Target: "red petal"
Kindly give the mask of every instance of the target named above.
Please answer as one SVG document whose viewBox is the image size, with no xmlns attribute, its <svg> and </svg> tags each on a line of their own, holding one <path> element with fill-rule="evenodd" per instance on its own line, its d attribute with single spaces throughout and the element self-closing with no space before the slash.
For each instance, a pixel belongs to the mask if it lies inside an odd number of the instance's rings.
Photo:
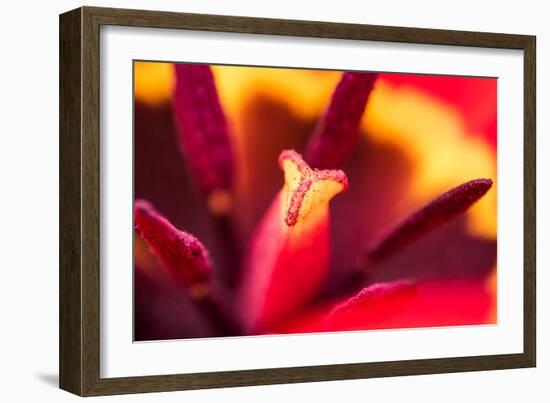
<svg viewBox="0 0 550 403">
<path fill-rule="evenodd" d="M 489 143 L 496 147 L 497 135 L 497 79 L 493 78 L 424 75 L 420 74 L 399 74 L 388 73 L 380 75 L 384 80 L 396 85 L 411 86 L 437 97 L 452 105 L 459 112 L 467 127 L 469 132 L 483 135 Z"/>
<path fill-rule="evenodd" d="M 335 90 L 330 104 L 323 119 L 319 123 L 307 147 L 306 158 L 311 166 L 322 168 L 332 168 L 339 167 L 351 153 L 356 143 L 359 132 L 359 125 L 368 99 L 377 77 L 376 73 L 345 72 L 342 76 L 341 80 Z"/>
<path fill-rule="evenodd" d="M 285 173 L 285 185 L 276 197 L 252 238 L 244 273 L 242 291 L 242 304 L 246 310 L 246 319 L 251 329 L 259 331 L 284 318 L 312 298 L 323 284 L 326 278 L 330 253 L 329 240 L 329 212 L 328 205 L 331 198 L 347 188 L 347 180 L 342 171 L 319 171 L 310 169 L 298 153 L 292 151 L 282 151 L 279 161 Z"/>
<path fill-rule="evenodd" d="M 408 328 L 454 326 L 489 324 L 495 323 L 496 295 L 489 290 L 484 279 L 476 280 L 450 280 L 432 281 L 419 283 L 417 291 L 417 297 L 410 301 L 404 308 L 390 317 L 372 324 L 378 328 Z"/>
<path fill-rule="evenodd" d="M 134 210 L 134 216 L 135 224 L 141 235 L 165 267 L 181 286 L 188 288 L 194 292 L 203 292 L 210 279 L 211 264 L 208 252 L 199 240 L 190 234 L 176 229 L 166 218 L 159 214 L 149 202 L 142 200 L 136 200 Z"/>
<path fill-rule="evenodd" d="M 416 298 L 416 284 L 408 281 L 396 281 L 370 285 L 354 295 L 338 302 L 333 300 L 321 303 L 316 306 L 308 308 L 290 320 L 270 330 L 275 333 L 301 333 L 335 331 L 377 329 L 379 322 L 386 320 L 404 308 Z"/>
<path fill-rule="evenodd" d="M 382 329 L 394 329 L 490 324 L 495 323 L 496 295 L 486 284 L 485 279 L 480 280 L 445 280 L 420 282 L 416 286 L 405 282 L 383 283 L 375 285 L 378 289 L 369 291 L 368 287 L 352 298 L 333 307 L 323 305 L 308 309 L 292 319 L 272 329 L 268 333 L 303 333 L 333 331 Z"/>
<path fill-rule="evenodd" d="M 414 299 L 416 292 L 416 284 L 404 281 L 397 282 L 379 283 L 366 287 L 354 296 L 336 306 L 325 318 L 325 327 L 329 330 L 344 330 L 367 329 L 375 323 L 386 318 L 390 317 L 403 308 Z"/>
<path fill-rule="evenodd" d="M 179 135 L 181 150 L 191 169 L 198 183 L 207 194 L 211 192 L 230 189 L 233 181 L 233 152 L 230 141 L 227 123 L 220 102 L 212 73 L 208 65 L 182 64 L 175 64 L 176 83 L 173 101 L 176 125 L 179 130 Z M 216 200 L 226 202 L 225 198 L 216 193 Z"/>
</svg>

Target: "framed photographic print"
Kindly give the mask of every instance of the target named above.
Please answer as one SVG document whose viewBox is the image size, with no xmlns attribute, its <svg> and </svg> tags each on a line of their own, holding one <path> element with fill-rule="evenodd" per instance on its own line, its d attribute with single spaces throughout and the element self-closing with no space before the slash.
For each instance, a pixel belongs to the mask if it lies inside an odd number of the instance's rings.
<svg viewBox="0 0 550 403">
<path fill-rule="evenodd" d="M 528 367 L 535 366 L 535 40 L 533 36 L 83 7 L 60 15 L 60 388 L 84 396 Z"/>
</svg>

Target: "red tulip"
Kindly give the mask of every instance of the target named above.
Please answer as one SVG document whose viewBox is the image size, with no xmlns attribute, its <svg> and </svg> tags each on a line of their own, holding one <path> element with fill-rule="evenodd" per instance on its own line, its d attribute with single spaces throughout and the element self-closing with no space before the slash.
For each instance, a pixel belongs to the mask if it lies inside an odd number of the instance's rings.
<svg viewBox="0 0 550 403">
<path fill-rule="evenodd" d="M 404 156 L 390 146 L 366 142 L 363 127 L 365 105 L 376 95 L 376 73 L 344 73 L 323 115 L 314 124 L 287 125 L 285 131 L 313 132 L 308 141 L 298 141 L 299 136 L 275 138 L 269 131 L 293 120 L 259 97 L 239 112 L 249 120 L 230 125 L 232 115 L 223 112 L 224 101 L 209 65 L 176 65 L 172 108 L 152 110 L 136 101 L 136 181 L 135 224 L 140 236 L 136 240 L 136 336 L 137 340 L 191 337 L 333 331 L 491 323 L 494 319 L 494 291 L 486 286 L 487 273 L 494 267 L 496 247 L 493 241 L 483 241 L 468 233 L 460 216 L 486 194 L 493 184 L 491 179 L 474 179 L 455 187 L 415 209 L 396 224 L 395 202 L 403 197 L 411 171 Z M 257 169 L 247 171 L 241 157 L 258 162 Z M 244 153 L 248 140 L 262 145 Z M 189 171 L 186 175 L 177 161 L 182 156 Z M 309 165 L 295 149 L 305 150 Z M 283 174 L 276 172 L 277 158 Z M 237 134 L 230 134 L 229 126 L 236 128 Z M 252 115 L 246 108 L 258 108 Z M 324 170 L 317 167 L 342 168 Z"/>
</svg>

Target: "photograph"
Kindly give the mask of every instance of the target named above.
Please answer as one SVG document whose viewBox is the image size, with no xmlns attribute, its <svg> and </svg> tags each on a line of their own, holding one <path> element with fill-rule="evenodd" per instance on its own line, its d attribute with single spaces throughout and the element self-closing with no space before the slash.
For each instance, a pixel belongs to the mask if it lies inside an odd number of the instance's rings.
<svg viewBox="0 0 550 403">
<path fill-rule="evenodd" d="M 497 140 L 497 77 L 422 74 L 408 72 L 344 71 L 282 67 L 226 65 L 163 60 L 133 60 L 133 151 L 133 228 L 133 293 L 133 342 L 226 337 L 273 337 L 277 335 L 377 331 L 458 326 L 497 326 L 497 297 Z"/>
<path fill-rule="evenodd" d="M 51 362 L 58 367 L 58 388 L 80 397 L 186 391 L 217 388 L 227 401 L 236 390 L 275 384 L 296 396 L 294 387 L 334 400 L 322 384 L 329 381 L 344 388 L 333 396 L 362 395 L 353 385 L 367 385 L 370 396 L 409 401 L 414 392 L 394 385 L 413 385 L 425 401 L 453 389 L 456 400 L 472 400 L 467 391 L 482 391 L 483 400 L 514 396 L 541 384 L 537 344 L 539 283 L 537 276 L 537 203 L 537 134 L 537 48 L 542 30 L 511 10 L 477 7 L 478 22 L 472 22 L 470 8 L 453 10 L 452 18 L 432 10 L 426 15 L 435 20 L 395 18 L 395 7 L 388 7 L 388 14 L 339 20 L 332 13 L 321 19 L 307 6 L 301 16 L 294 1 L 291 15 L 257 14 L 251 9 L 231 12 L 168 6 L 159 9 L 69 6 L 59 16 L 58 45 L 59 73 L 58 99 L 31 110 L 29 101 L 20 124 L 36 120 L 38 137 L 43 138 L 41 112 L 59 124 L 58 154 L 27 144 L 26 151 L 58 156 L 59 223 L 58 251 L 58 292 L 58 328 L 50 341 L 58 342 L 58 349 L 40 348 L 46 353 L 58 353 Z M 41 188 L 17 181 L 28 193 L 13 192 L 18 202 L 36 203 Z M 40 204 L 13 216 L 19 224 L 33 212 L 51 211 Z M 27 80 L 44 76 L 34 73 L 14 83 L 28 102 Z M 34 336 L 41 325 L 31 321 L 18 333 Z M 451 385 L 464 377 L 471 379 L 463 389 Z M 512 375 L 517 382 L 502 381 Z"/>
</svg>

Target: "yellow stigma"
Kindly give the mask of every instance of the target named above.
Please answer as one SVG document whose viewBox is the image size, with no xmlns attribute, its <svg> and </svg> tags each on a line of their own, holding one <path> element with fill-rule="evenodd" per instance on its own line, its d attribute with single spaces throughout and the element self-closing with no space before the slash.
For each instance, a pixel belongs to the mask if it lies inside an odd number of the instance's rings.
<svg viewBox="0 0 550 403">
<path fill-rule="evenodd" d="M 295 225 L 313 212 L 326 210 L 328 207 L 328 202 L 337 194 L 347 189 L 348 184 L 346 175 L 341 170 L 319 170 L 311 169 L 299 154 L 291 150 L 286 150 L 281 153 L 279 159 L 280 165 L 284 172 L 285 182 L 282 195 L 283 199 L 283 212 L 284 222 L 290 227 Z"/>
</svg>

